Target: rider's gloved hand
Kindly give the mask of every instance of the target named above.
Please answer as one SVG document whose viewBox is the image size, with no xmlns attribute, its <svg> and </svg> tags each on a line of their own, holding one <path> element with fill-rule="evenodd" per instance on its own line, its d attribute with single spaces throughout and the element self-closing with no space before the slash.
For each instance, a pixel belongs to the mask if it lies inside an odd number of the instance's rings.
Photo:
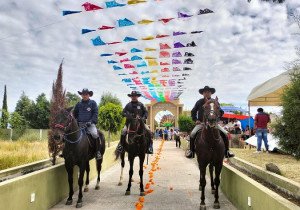
<svg viewBox="0 0 300 210">
<path fill-rule="evenodd" d="M 90 127 L 92 123 L 91 122 L 87 122 L 86 125 L 88 127 Z"/>
</svg>

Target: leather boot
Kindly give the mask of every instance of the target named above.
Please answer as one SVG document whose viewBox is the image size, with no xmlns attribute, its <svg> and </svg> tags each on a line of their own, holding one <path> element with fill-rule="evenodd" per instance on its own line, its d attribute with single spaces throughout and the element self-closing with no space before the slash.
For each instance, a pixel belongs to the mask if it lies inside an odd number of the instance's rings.
<svg viewBox="0 0 300 210">
<path fill-rule="evenodd" d="M 124 151 L 124 146 L 126 135 L 121 135 L 121 136 L 120 140 L 116 149 L 119 153 L 123 153 Z"/>
<path fill-rule="evenodd" d="M 195 156 L 195 145 L 194 144 L 195 138 L 190 137 L 190 147 L 188 152 L 187 153 L 186 157 L 189 158 L 194 158 Z"/>
<path fill-rule="evenodd" d="M 232 153 L 229 149 L 229 140 L 227 136 L 223 133 L 221 133 L 222 138 L 224 142 L 225 148 L 225 158 L 230 158 L 235 156 L 234 153 Z"/>
<path fill-rule="evenodd" d="M 96 140 L 96 160 L 101 160 L 102 159 L 102 155 L 100 150 L 101 148 L 100 140 L 101 141 L 99 136 Z"/>
</svg>

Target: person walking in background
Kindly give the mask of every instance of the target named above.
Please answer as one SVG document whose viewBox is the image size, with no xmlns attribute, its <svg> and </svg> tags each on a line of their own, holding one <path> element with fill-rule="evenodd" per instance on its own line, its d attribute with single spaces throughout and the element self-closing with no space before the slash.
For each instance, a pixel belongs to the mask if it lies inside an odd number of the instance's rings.
<svg viewBox="0 0 300 210">
<path fill-rule="evenodd" d="M 263 139 L 264 143 L 267 153 L 268 151 L 268 145 L 267 134 L 268 132 L 267 125 L 271 120 L 270 121 L 270 116 L 266 113 L 264 112 L 262 108 L 258 108 L 257 111 L 258 112 L 255 116 L 255 123 L 254 123 L 256 131 L 257 141 L 257 151 L 254 153 L 260 153 L 261 151 L 261 147 L 262 141 Z"/>
<path fill-rule="evenodd" d="M 169 134 L 170 137 L 168 138 L 172 141 L 174 138 L 174 131 L 171 127 Z"/>
<path fill-rule="evenodd" d="M 168 128 L 165 128 L 164 131 L 164 140 L 166 140 L 167 142 L 168 138 Z"/>
</svg>

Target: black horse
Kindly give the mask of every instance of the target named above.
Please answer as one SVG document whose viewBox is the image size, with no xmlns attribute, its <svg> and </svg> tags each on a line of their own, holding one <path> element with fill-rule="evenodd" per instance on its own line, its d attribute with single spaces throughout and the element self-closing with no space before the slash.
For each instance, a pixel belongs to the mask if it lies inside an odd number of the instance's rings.
<svg viewBox="0 0 300 210">
<path fill-rule="evenodd" d="M 130 164 L 129 176 L 129 180 L 127 189 L 125 195 L 130 195 L 131 183 L 132 182 L 133 170 L 134 161 L 135 157 L 139 157 L 140 162 L 139 163 L 140 188 L 140 195 L 143 196 L 145 195 L 143 181 L 143 166 L 148 145 L 146 138 L 151 138 L 151 136 L 145 127 L 145 125 L 143 121 L 139 116 L 135 116 L 135 117 L 128 119 L 127 120 L 128 129 L 127 134 L 126 140 L 124 144 L 124 148 L 123 152 L 119 152 L 118 150 L 115 151 L 116 159 L 121 158 L 121 171 L 120 180 L 118 185 L 120 186 L 122 185 L 123 175 L 123 171 L 125 164 L 124 157 L 125 159 L 125 152 L 129 153 L 128 154 L 128 160 Z"/>
<path fill-rule="evenodd" d="M 205 201 L 205 191 L 206 181 L 205 177 L 207 164 L 209 168 L 211 180 L 212 193 L 215 194 L 214 208 L 220 208 L 219 200 L 218 189 L 220 182 L 220 175 L 222 168 L 223 164 L 224 152 L 225 149 L 223 140 L 217 127 L 217 122 L 220 116 L 220 109 L 217 97 L 215 100 L 211 100 L 205 103 L 204 108 L 204 123 L 203 127 L 202 132 L 198 132 L 196 139 L 196 149 L 197 159 L 200 171 L 200 181 L 199 190 L 201 190 L 201 197 L 200 210 L 206 210 Z M 213 170 L 215 167 L 215 179 L 213 179 Z"/>
<path fill-rule="evenodd" d="M 68 174 L 69 190 L 69 196 L 67 200 L 66 205 L 71 205 L 73 200 L 72 197 L 74 193 L 73 186 L 73 169 L 76 164 L 79 168 L 79 176 L 78 180 L 79 190 L 78 200 L 76 205 L 76 209 L 82 207 L 82 192 L 84 172 L 86 171 L 86 179 L 84 191 L 87 192 L 89 183 L 89 176 L 90 168 L 89 161 L 95 157 L 96 150 L 95 141 L 91 136 L 92 135 L 87 134 L 85 128 L 79 128 L 77 121 L 73 115 L 72 108 L 67 109 L 62 109 L 56 117 L 56 122 L 53 136 L 55 140 L 60 140 L 64 141 L 63 156 L 65 160 L 65 167 Z M 96 164 L 98 175 L 97 179 L 97 183 L 95 189 L 98 190 L 100 189 L 99 183 L 100 181 L 100 173 L 102 165 L 102 159 L 96 160 Z M 101 153 L 103 157 L 105 150 L 105 139 L 103 133 L 98 131 L 100 137 L 101 143 Z"/>
</svg>

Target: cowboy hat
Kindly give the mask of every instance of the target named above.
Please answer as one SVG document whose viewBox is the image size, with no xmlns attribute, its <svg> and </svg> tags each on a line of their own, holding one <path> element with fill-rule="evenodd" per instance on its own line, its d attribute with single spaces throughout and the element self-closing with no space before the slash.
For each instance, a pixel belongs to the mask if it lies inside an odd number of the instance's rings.
<svg viewBox="0 0 300 210">
<path fill-rule="evenodd" d="M 203 95 L 204 90 L 205 91 L 210 91 L 213 95 L 215 92 L 215 88 L 211 88 L 208 86 L 203 87 L 205 88 L 199 89 L 199 93 Z"/>
<path fill-rule="evenodd" d="M 142 95 L 136 91 L 132 91 L 131 94 L 128 94 L 128 97 L 136 96 L 139 97 Z"/>
<path fill-rule="evenodd" d="M 91 96 L 93 96 L 93 91 L 89 91 L 87 88 L 83 88 L 85 89 L 82 89 L 81 93 L 79 90 L 78 93 L 80 95 L 87 93 Z"/>
</svg>

